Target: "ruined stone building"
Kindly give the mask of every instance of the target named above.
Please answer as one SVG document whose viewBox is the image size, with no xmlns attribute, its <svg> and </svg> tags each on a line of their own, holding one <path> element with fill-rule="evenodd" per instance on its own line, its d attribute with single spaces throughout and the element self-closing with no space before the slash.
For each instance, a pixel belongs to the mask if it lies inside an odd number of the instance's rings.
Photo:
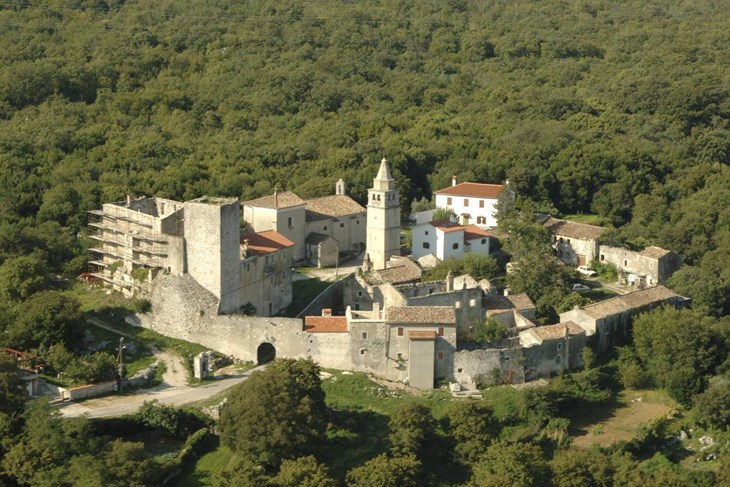
<svg viewBox="0 0 730 487">
<path fill-rule="evenodd" d="M 622 247 L 614 247 L 601 245 L 599 251 L 599 261 L 603 263 L 611 263 L 618 269 L 620 282 L 634 286 L 639 289 L 664 283 L 681 265 L 681 260 L 678 255 L 671 251 L 654 246 L 648 247 L 641 251 L 632 251 Z"/>
<path fill-rule="evenodd" d="M 543 222 L 543 226 L 549 231 L 552 237 L 552 245 L 556 252 L 557 257 L 566 264 L 573 266 L 591 266 L 592 262 L 598 255 L 598 251 L 599 245 L 598 241 L 605 229 L 597 226 L 580 223 L 571 222 L 550 217 Z"/>
<path fill-rule="evenodd" d="M 684 306 L 688 303 L 688 299 L 675 293 L 662 285 L 636 291 L 561 313 L 560 314 L 560 322 L 571 322 L 575 323 L 585 330 L 587 335 L 593 342 L 599 352 L 603 352 L 614 346 L 626 344 L 630 337 L 631 325 L 633 317 L 640 313 L 649 311 L 664 304 L 676 306 Z"/>
</svg>

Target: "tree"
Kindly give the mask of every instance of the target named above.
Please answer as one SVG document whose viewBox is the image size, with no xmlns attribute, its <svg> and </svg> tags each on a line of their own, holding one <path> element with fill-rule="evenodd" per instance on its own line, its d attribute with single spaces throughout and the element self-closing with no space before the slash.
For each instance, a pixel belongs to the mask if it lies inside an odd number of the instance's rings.
<svg viewBox="0 0 730 487">
<path fill-rule="evenodd" d="M 16 317 L 6 328 L 4 341 L 6 345 L 23 350 L 27 350 L 41 346 L 48 347 L 61 342 L 69 349 L 79 347 L 81 330 L 80 326 L 82 318 L 79 301 L 55 291 L 44 291 L 35 294 L 23 302 L 17 305 L 14 313 Z"/>
<path fill-rule="evenodd" d="M 498 436 L 501 429 L 501 424 L 495 417 L 491 406 L 483 401 L 460 401 L 452 404 L 445 413 L 448 433 L 454 443 L 454 449 L 456 460 L 468 465 L 475 463 L 489 446 Z"/>
<path fill-rule="evenodd" d="M 21 410 L 26 398 L 23 388 L 23 384 L 18 374 L 17 362 L 15 357 L 4 354 L 0 354 L 0 413 L 8 415 L 13 415 Z"/>
<path fill-rule="evenodd" d="M 12 302 L 16 302 L 27 299 L 30 296 L 46 287 L 48 282 L 45 264 L 41 258 L 36 254 L 11 258 L 5 261 L 0 267 L 0 297 Z"/>
<path fill-rule="evenodd" d="M 572 450 L 559 453 L 552 461 L 551 465 L 553 474 L 553 481 L 556 487 L 610 487 L 613 483 L 613 470 L 610 459 L 597 450 Z"/>
<path fill-rule="evenodd" d="M 314 456 L 307 456 L 289 460 L 284 460 L 276 476 L 272 477 L 272 484 L 277 487 L 335 487 L 338 485 L 336 481 L 330 477 L 329 473 L 326 467 L 318 463 Z"/>
<path fill-rule="evenodd" d="M 393 456 L 405 456 L 412 455 L 420 459 L 434 443 L 435 437 L 435 423 L 430 411 L 425 405 L 408 403 L 397 408 L 390 417 L 389 426 L 390 433 L 388 437 L 391 452 Z"/>
<path fill-rule="evenodd" d="M 544 459 L 541 449 L 533 444 L 510 443 L 502 441 L 490 445 L 480 462 L 473 467 L 474 473 L 470 485 L 481 487 L 540 487 L 549 484 L 551 474 L 549 466 Z"/>
<path fill-rule="evenodd" d="M 218 425 L 223 444 L 244 455 L 251 460 L 268 468 L 275 468 L 282 460 L 295 458 L 313 450 L 317 441 L 322 438 L 326 424 L 326 408 L 317 365 L 310 360 L 281 359 L 276 361 L 263 371 L 253 374 L 250 379 L 231 390 L 228 402 L 222 409 Z"/>
<path fill-rule="evenodd" d="M 422 276 L 424 281 L 429 281 L 445 279 L 450 271 L 455 276 L 467 274 L 477 280 L 488 279 L 493 277 L 502 271 L 495 259 L 490 256 L 476 253 L 468 253 L 458 259 L 448 259 L 439 263 Z"/>
<path fill-rule="evenodd" d="M 730 385 L 724 381 L 712 386 L 694 398 L 695 412 L 695 416 L 700 424 L 720 430 L 726 429 L 730 422 Z"/>
<path fill-rule="evenodd" d="M 421 464 L 414 456 L 389 457 L 385 454 L 381 454 L 364 464 L 349 471 L 346 477 L 346 486 L 351 487 L 416 487 L 419 483 Z"/>
<path fill-rule="evenodd" d="M 438 207 L 440 208 L 436 208 L 432 216 L 432 221 L 443 221 L 447 220 L 452 221 L 456 218 L 456 214 L 452 208 L 442 207 Z"/>
<path fill-rule="evenodd" d="M 431 209 L 435 209 L 435 204 L 424 197 L 420 198 L 422 199 L 417 199 L 412 202 L 411 209 L 413 213 L 431 210 Z"/>
</svg>

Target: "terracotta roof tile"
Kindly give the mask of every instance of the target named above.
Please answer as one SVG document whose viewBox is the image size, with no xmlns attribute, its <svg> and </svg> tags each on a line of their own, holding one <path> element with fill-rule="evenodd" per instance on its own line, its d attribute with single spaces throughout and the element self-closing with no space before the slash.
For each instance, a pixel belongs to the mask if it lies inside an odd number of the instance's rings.
<svg viewBox="0 0 730 487">
<path fill-rule="evenodd" d="M 587 224 L 571 222 L 550 217 L 543 224 L 551 234 L 571 238 L 586 240 L 597 240 L 605 230 L 605 228 Z"/>
<path fill-rule="evenodd" d="M 243 203 L 245 206 L 265 208 L 278 209 L 288 208 L 305 204 L 306 202 L 292 192 L 273 193 L 274 194 L 247 201 Z"/>
<path fill-rule="evenodd" d="M 240 241 L 242 248 L 246 240 L 248 240 L 248 252 L 257 255 L 263 255 L 275 252 L 282 249 L 294 246 L 295 244 L 281 234 L 273 230 L 261 232 L 241 234 Z"/>
<path fill-rule="evenodd" d="M 467 225 L 464 229 L 464 239 L 465 241 L 469 240 L 478 239 L 486 237 L 493 237 L 493 235 L 475 225 Z"/>
<path fill-rule="evenodd" d="M 412 340 L 435 340 L 437 336 L 436 331 L 425 331 L 409 330 L 408 337 Z"/>
<path fill-rule="evenodd" d="M 349 331 L 348 326 L 347 317 L 343 316 L 306 316 L 304 320 L 304 331 L 311 333 L 345 333 Z"/>
<path fill-rule="evenodd" d="M 430 225 L 446 233 L 457 231 L 463 231 L 465 228 L 457 223 L 452 222 L 448 220 L 439 220 L 430 222 Z"/>
<path fill-rule="evenodd" d="M 366 212 L 366 209 L 348 196 L 344 195 L 332 195 L 305 201 L 306 214 L 305 221 L 313 221 L 331 218 L 339 218 Z"/>
<path fill-rule="evenodd" d="M 394 306 L 386 308 L 385 316 L 387 322 L 401 323 L 430 324 L 456 324 L 456 315 L 453 307 L 445 306 Z"/>
<path fill-rule="evenodd" d="M 499 184 L 489 184 L 465 182 L 436 191 L 436 194 L 456 196 L 460 196 L 475 197 L 497 199 L 504 186 Z"/>
</svg>

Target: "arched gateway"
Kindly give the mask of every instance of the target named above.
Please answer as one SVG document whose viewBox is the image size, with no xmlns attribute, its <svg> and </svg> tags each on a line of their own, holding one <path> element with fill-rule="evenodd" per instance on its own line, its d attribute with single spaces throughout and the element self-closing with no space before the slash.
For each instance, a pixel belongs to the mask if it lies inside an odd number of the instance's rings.
<svg viewBox="0 0 730 487">
<path fill-rule="evenodd" d="M 258 346 L 257 351 L 257 364 L 260 365 L 270 362 L 274 360 L 276 356 L 276 349 L 271 343 L 265 342 Z"/>
</svg>

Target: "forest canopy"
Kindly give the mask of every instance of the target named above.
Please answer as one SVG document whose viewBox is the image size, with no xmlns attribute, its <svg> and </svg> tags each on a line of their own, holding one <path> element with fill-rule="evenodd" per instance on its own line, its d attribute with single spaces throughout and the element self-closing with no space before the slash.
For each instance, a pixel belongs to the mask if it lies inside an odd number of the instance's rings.
<svg viewBox="0 0 730 487">
<path fill-rule="evenodd" d="M 42 2 L 0 2 L 0 257 L 0 261 L 38 246 L 18 244 L 59 227 L 53 235 L 71 240 L 86 222 L 86 211 L 131 194 L 187 199 L 206 194 L 252 198 L 285 188 L 307 198 L 331 192 L 336 179 L 343 177 L 353 197 L 362 201 L 382 156 L 387 157 L 406 204 L 449 184 L 452 173 L 462 181 L 501 182 L 508 177 L 521 200 L 534 200 L 540 208 L 562 213 L 594 212 L 621 229 L 620 240 L 641 245 L 649 242 L 679 251 L 690 265 L 700 266 L 705 253 L 727 249 L 730 203 L 730 91 L 729 12 L 721 1 L 676 2 L 526 1 L 278 1 L 205 2 L 200 0 L 124 1 L 53 0 Z M 43 255 L 51 272 L 73 272 L 81 265 L 72 246 L 62 246 Z"/>
</svg>

